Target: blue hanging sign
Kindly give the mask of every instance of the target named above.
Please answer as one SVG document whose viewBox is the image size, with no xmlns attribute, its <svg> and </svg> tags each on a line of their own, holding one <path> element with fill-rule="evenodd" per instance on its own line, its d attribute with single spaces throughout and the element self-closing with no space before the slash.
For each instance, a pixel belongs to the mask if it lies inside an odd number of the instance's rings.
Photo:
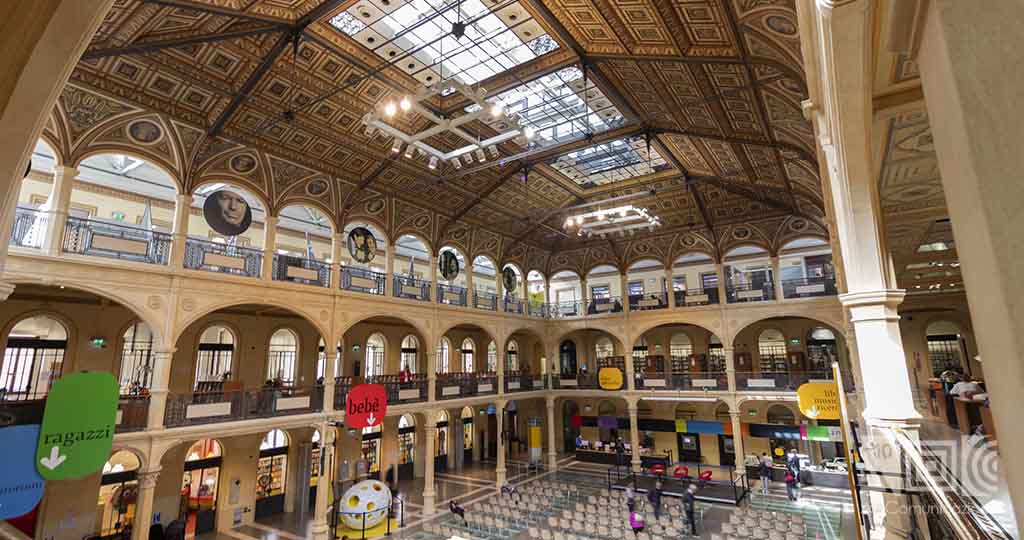
<svg viewBox="0 0 1024 540">
<path fill-rule="evenodd" d="M 3 441 L 4 459 L 0 459 L 0 520 L 20 516 L 29 512 L 36 506 L 42 497 L 45 483 L 35 466 L 35 456 L 41 426 L 36 425 L 22 425 L 0 428 L 0 441 Z"/>
</svg>

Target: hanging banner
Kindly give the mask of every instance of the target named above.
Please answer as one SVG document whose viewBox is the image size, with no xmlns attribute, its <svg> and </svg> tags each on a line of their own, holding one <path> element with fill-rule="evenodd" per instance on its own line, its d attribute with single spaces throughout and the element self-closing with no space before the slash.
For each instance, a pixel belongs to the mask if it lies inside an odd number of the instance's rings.
<svg viewBox="0 0 1024 540">
<path fill-rule="evenodd" d="M 623 377 L 622 372 L 619 368 L 613 367 L 605 367 L 600 369 L 598 375 L 600 388 L 607 390 L 617 390 L 622 388 L 623 382 Z"/>
<path fill-rule="evenodd" d="M 356 386 L 348 393 L 346 401 L 346 424 L 349 428 L 358 429 L 380 425 L 385 417 L 387 405 L 387 395 L 383 386 L 374 384 L 361 384 Z"/>
<path fill-rule="evenodd" d="M 438 261 L 438 269 L 441 276 L 447 281 L 453 281 L 458 275 L 460 271 L 459 263 L 456 253 L 452 251 L 444 251 L 440 253 Z"/>
<path fill-rule="evenodd" d="M 836 384 L 829 382 L 809 382 L 800 386 L 797 391 L 799 410 L 808 418 L 822 420 L 838 420 L 840 416 L 839 396 Z"/>
<path fill-rule="evenodd" d="M 116 379 L 109 373 L 95 372 L 83 372 L 66 375 L 56 381 L 47 397 L 35 460 L 36 469 L 47 480 L 57 480 L 83 477 L 101 469 L 109 457 L 111 452 L 119 398 L 119 387 Z"/>
<path fill-rule="evenodd" d="M 531 463 L 540 463 L 542 451 L 542 424 L 539 418 L 533 417 L 528 420 L 528 440 Z"/>
<path fill-rule="evenodd" d="M 203 207 L 203 214 L 207 223 L 214 231 L 225 236 L 237 236 L 247 231 L 252 223 L 252 211 L 246 200 L 238 193 L 228 190 L 218 190 L 206 198 Z"/>
<path fill-rule="evenodd" d="M 368 263 L 374 259 L 377 249 L 375 238 L 370 230 L 364 227 L 356 227 L 350 231 L 347 241 L 347 245 L 350 255 L 356 262 L 363 263 Z"/>
<path fill-rule="evenodd" d="M 35 467 L 35 450 L 39 439 L 40 425 L 19 425 L 10 427 L 0 428 L 0 441 L 4 441 L 4 459 L 0 460 L 0 520 L 20 516 L 32 511 L 41 499 L 45 482 Z"/>
<path fill-rule="evenodd" d="M 512 292 L 516 291 L 517 285 L 517 277 L 515 271 L 510 267 L 506 267 L 502 272 L 503 283 L 505 291 Z"/>
</svg>

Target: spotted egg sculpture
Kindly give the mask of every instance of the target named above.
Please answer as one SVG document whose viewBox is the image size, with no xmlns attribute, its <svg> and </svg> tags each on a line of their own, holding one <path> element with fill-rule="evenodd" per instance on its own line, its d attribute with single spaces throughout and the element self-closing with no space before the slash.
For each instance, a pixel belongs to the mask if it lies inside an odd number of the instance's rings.
<svg viewBox="0 0 1024 540">
<path fill-rule="evenodd" d="M 339 516 L 347 527 L 358 530 L 375 527 L 386 519 L 392 498 L 390 490 L 387 485 L 377 480 L 366 480 L 357 483 L 348 489 L 341 499 Z"/>
</svg>

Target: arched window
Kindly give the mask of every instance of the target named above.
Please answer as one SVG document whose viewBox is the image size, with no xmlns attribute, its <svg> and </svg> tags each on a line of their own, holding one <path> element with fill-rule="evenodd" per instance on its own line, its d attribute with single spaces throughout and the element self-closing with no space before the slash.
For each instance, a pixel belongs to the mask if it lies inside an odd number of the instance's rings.
<svg viewBox="0 0 1024 540">
<path fill-rule="evenodd" d="M 835 336 L 833 332 L 827 328 L 823 327 L 815 327 L 810 331 L 807 346 L 808 363 L 811 370 L 818 371 L 829 371 L 833 362 L 837 361 L 837 348 Z"/>
<path fill-rule="evenodd" d="M 322 463 L 321 438 L 320 430 L 314 430 L 311 438 L 310 461 L 310 487 L 314 487 L 318 485 L 321 468 L 324 464 Z"/>
<path fill-rule="evenodd" d="M 204 532 L 212 530 L 212 524 L 207 518 L 212 517 L 216 505 L 219 482 L 220 467 L 222 459 L 222 448 L 218 441 L 211 439 L 204 439 L 196 442 L 190 447 L 186 454 L 181 490 L 182 497 L 187 499 L 188 514 L 182 518 L 196 521 L 196 532 Z"/>
<path fill-rule="evenodd" d="M 779 330 L 773 329 L 767 329 L 762 331 L 758 338 L 758 348 L 760 359 L 760 371 L 764 373 L 777 372 L 786 372 L 788 368 L 786 360 L 786 347 L 784 335 Z"/>
<path fill-rule="evenodd" d="M 224 326 L 215 325 L 207 328 L 203 331 L 200 337 L 197 353 L 195 384 L 196 391 L 218 391 L 222 389 L 221 383 L 225 380 L 230 380 L 235 346 L 235 338 L 232 332 Z"/>
<path fill-rule="evenodd" d="M 113 537 L 131 523 L 135 515 L 136 503 L 136 496 L 138 491 L 137 472 L 141 465 L 139 458 L 132 452 L 124 450 L 116 450 L 104 465 L 101 478 L 101 484 L 99 494 L 99 532 L 102 537 Z"/>
<path fill-rule="evenodd" d="M 571 340 L 565 340 L 560 344 L 559 351 L 560 372 L 562 377 L 575 377 L 577 373 L 577 359 L 575 342 Z"/>
<path fill-rule="evenodd" d="M 265 435 L 260 445 L 260 455 L 257 467 L 257 483 L 256 490 L 257 505 L 261 499 L 269 499 L 273 497 L 281 497 L 280 501 L 283 503 L 283 497 L 285 493 L 287 468 L 287 456 L 289 441 L 287 434 L 279 429 L 273 429 Z"/>
<path fill-rule="evenodd" d="M 796 425 L 796 418 L 792 410 L 787 407 L 780 405 L 771 405 L 766 412 L 767 423 L 769 424 Z"/>
<path fill-rule="evenodd" d="M 367 473 L 372 474 L 379 473 L 380 469 L 381 451 L 381 425 L 367 427 L 362 429 L 361 451 L 362 457 L 367 463 Z"/>
<path fill-rule="evenodd" d="M 495 372 L 497 363 L 497 349 L 494 341 L 493 340 L 488 344 L 487 353 L 487 372 Z"/>
<path fill-rule="evenodd" d="M 404 371 L 407 367 L 411 373 L 417 373 L 418 355 L 418 341 L 416 337 L 410 334 L 403 338 L 401 346 L 401 364 L 400 369 Z"/>
<path fill-rule="evenodd" d="M 370 377 L 384 374 L 385 345 L 385 339 L 380 333 L 374 333 L 367 339 L 366 350 L 365 376 Z"/>
<path fill-rule="evenodd" d="M 716 420 L 723 422 L 731 422 L 731 417 L 729 409 L 729 405 L 725 403 L 720 403 L 715 410 L 715 416 Z"/>
<path fill-rule="evenodd" d="M 61 377 L 62 373 L 68 337 L 67 329 L 55 319 L 45 316 L 35 316 L 23 319 L 16 324 L 8 335 L 0 381 L 0 388 L 6 389 L 5 399 L 28 399 L 41 398 L 48 393 L 53 383 Z"/>
<path fill-rule="evenodd" d="M 448 448 L 449 422 L 449 414 L 445 411 L 440 411 L 436 425 L 437 431 L 436 446 L 436 456 L 446 456 Z"/>
<path fill-rule="evenodd" d="M 437 356 L 436 369 L 437 373 L 450 373 L 450 364 L 451 344 L 447 337 L 442 337 L 438 344 L 436 358 Z"/>
<path fill-rule="evenodd" d="M 414 463 L 415 453 L 415 421 L 412 415 L 406 414 L 400 418 L 398 426 L 398 435 L 399 465 L 410 465 Z"/>
<path fill-rule="evenodd" d="M 472 408 L 467 406 L 462 409 L 461 414 L 461 420 L 463 424 L 463 445 L 464 449 L 471 459 L 474 438 L 473 431 L 473 412 Z"/>
<path fill-rule="evenodd" d="M 121 345 L 121 362 L 119 382 L 122 394 L 134 394 L 144 388 L 149 388 L 152 375 L 152 355 L 154 343 L 154 337 L 148 325 L 136 319 L 126 330 L 122 336 Z"/>
<path fill-rule="evenodd" d="M 474 350 L 475 346 L 473 340 L 467 338 L 462 343 L 461 349 L 462 371 L 466 373 L 470 373 L 474 372 Z"/>
<path fill-rule="evenodd" d="M 595 356 L 598 361 L 614 355 L 614 347 L 610 338 L 605 336 L 598 338 L 595 344 Z"/>
<path fill-rule="evenodd" d="M 709 339 L 707 363 L 707 370 L 713 372 L 724 372 L 726 369 L 725 355 L 724 348 L 719 338 L 712 334 Z"/>
<path fill-rule="evenodd" d="M 694 353 L 693 352 L 692 344 L 688 335 L 682 332 L 675 334 L 670 338 L 670 355 L 674 358 L 685 358 Z"/>
<path fill-rule="evenodd" d="M 512 372 L 519 371 L 518 344 L 514 339 L 510 339 L 507 346 L 506 357 L 507 363 L 506 370 Z"/>
<path fill-rule="evenodd" d="M 328 356 L 333 357 L 334 367 L 334 372 L 335 376 L 341 376 L 341 352 L 340 345 L 336 346 L 332 354 L 328 354 L 327 348 L 322 338 L 320 338 L 318 344 L 317 371 L 317 377 L 319 381 L 323 379 L 328 375 L 326 374 Z"/>
<path fill-rule="evenodd" d="M 634 346 L 632 353 L 634 364 L 641 363 L 645 363 L 648 355 L 648 345 L 646 340 L 644 337 L 640 337 Z"/>
<path fill-rule="evenodd" d="M 296 362 L 298 350 L 298 339 L 295 333 L 289 329 L 279 329 L 272 335 L 268 350 L 267 379 L 281 384 L 290 385 L 294 383 L 296 371 Z"/>
</svg>

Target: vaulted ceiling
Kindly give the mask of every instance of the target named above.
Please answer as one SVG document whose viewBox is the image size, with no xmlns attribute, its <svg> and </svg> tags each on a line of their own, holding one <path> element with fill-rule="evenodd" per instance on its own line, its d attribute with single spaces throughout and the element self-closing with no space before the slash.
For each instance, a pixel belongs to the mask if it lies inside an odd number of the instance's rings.
<svg viewBox="0 0 1024 540">
<path fill-rule="evenodd" d="M 455 169 L 448 163 L 429 169 L 426 157 L 410 159 L 391 152 L 391 139 L 368 134 L 360 118 L 384 102 L 416 93 L 437 70 L 418 55 L 389 52 L 373 40 L 401 43 L 370 22 L 401 11 L 434 12 L 439 27 L 455 12 L 456 0 L 118 0 L 77 66 L 44 133 L 66 162 L 100 151 L 129 151 L 167 168 L 186 192 L 212 180 L 234 182 L 256 193 L 272 212 L 294 203 L 315 205 L 339 225 L 361 218 L 379 223 L 391 236 L 414 232 L 436 246 L 451 242 L 544 270 L 598 260 L 621 264 L 643 255 L 667 259 L 679 250 L 700 249 L 717 256 L 738 243 L 758 243 L 773 251 L 796 235 L 826 236 L 822 195 L 811 127 L 800 111 L 806 93 L 793 0 L 465 0 L 464 12 L 498 16 L 525 46 L 512 67 L 477 82 L 490 99 L 521 98 L 534 85 L 537 95 L 561 92 L 583 100 L 583 112 L 564 136 L 532 141 L 514 140 L 499 144 L 500 158 Z M 653 231 L 603 239 L 580 239 L 561 230 L 568 207 L 626 194 L 641 194 L 630 203 L 649 208 L 664 224 Z M 615 162 L 626 168 L 594 176 L 580 157 L 626 146 L 632 161 Z M 423 105 L 448 119 L 465 113 L 469 102 L 458 93 L 428 98 Z M 477 121 L 466 128 L 482 138 L 496 133 L 494 125 Z M 414 132 L 430 124 L 412 116 L 398 122 Z M 459 142 L 438 136 L 433 143 L 451 149 Z M 458 66 L 458 57 L 446 60 L 444 73 Z M 563 113 L 553 100 L 550 116 Z"/>
</svg>

